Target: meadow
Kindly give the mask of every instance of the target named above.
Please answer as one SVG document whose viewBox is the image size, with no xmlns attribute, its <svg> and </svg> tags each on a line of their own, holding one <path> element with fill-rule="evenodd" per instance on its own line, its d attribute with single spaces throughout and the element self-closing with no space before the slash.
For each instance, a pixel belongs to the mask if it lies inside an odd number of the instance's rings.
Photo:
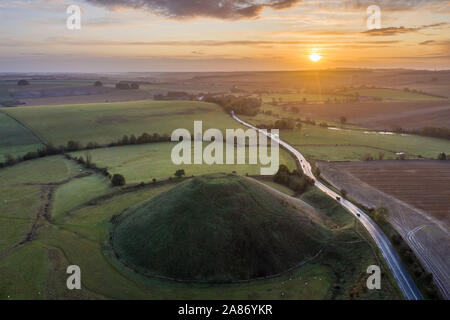
<svg viewBox="0 0 450 320">
<path fill-rule="evenodd" d="M 349 94 L 353 94 L 357 93 L 360 96 L 364 96 L 376 98 L 380 98 L 384 100 L 403 101 L 429 101 L 446 100 L 448 99 L 428 95 L 418 92 L 408 91 L 399 89 L 381 88 L 360 88 L 356 89 L 351 89 L 345 92 Z"/>
<path fill-rule="evenodd" d="M 221 130 L 238 127 L 237 123 L 230 117 L 223 112 L 219 106 L 207 103 L 188 101 L 140 101 L 138 102 L 108 103 L 77 105 L 22 107 L 11 108 L 7 110 L 8 114 L 18 119 L 26 124 L 46 141 L 52 143 L 57 146 L 64 145 L 70 140 L 74 140 L 84 144 L 94 141 L 100 144 L 105 144 L 115 141 L 125 135 L 140 135 L 145 132 L 150 134 L 155 133 L 171 135 L 172 131 L 179 128 L 185 128 L 193 132 L 194 121 L 203 120 L 203 129 L 216 128 Z"/>
<path fill-rule="evenodd" d="M 97 149 L 89 151 L 93 162 L 100 167 L 106 167 L 111 174 L 119 173 L 123 175 L 128 183 L 134 183 L 147 182 L 153 179 L 165 179 L 174 175 L 175 171 L 179 169 L 184 169 L 187 176 L 198 175 L 217 172 L 231 173 L 234 171 L 239 174 L 259 175 L 261 166 L 248 164 L 248 152 L 256 151 L 256 147 L 247 148 L 246 157 L 246 164 L 222 165 L 217 164 L 211 165 L 204 164 L 198 165 L 194 164 L 188 165 L 174 165 L 171 159 L 171 152 L 176 143 L 167 142 L 169 143 L 157 143 Z M 295 162 L 290 154 L 283 150 L 280 150 L 280 163 L 288 166 L 292 171 L 296 166 Z M 72 153 L 73 156 L 86 158 L 86 151 L 82 151 Z M 204 147 L 208 144 L 204 142 Z"/>
<path fill-rule="evenodd" d="M 34 135 L 27 129 L 11 118 L 0 110 L 0 162 L 3 162 L 6 155 L 16 156 L 23 155 L 29 151 L 33 151 L 37 149 L 42 146 L 38 138 Z"/>
<path fill-rule="evenodd" d="M 370 131 L 359 128 L 355 126 L 348 125 L 325 128 L 318 125 L 313 125 L 302 123 L 302 129 L 285 130 L 281 130 L 280 137 L 303 153 L 310 159 L 329 161 L 358 161 L 363 160 L 365 155 L 369 154 L 376 160 L 382 152 L 384 159 L 397 159 L 397 153 L 405 153 L 408 159 L 417 159 L 421 157 L 425 158 L 436 159 L 437 155 L 442 152 L 450 153 L 450 143 L 448 140 L 412 135 L 390 133 L 386 134 L 375 131 Z M 243 120 L 258 125 L 269 122 L 273 122 L 277 119 L 264 114 L 259 114 L 255 117 L 242 117 Z M 333 125 L 329 121 L 328 125 Z"/>
<path fill-rule="evenodd" d="M 275 101 L 277 103 L 288 103 L 292 102 L 305 103 L 303 102 L 312 103 L 323 103 L 329 101 L 345 101 L 347 97 L 343 95 L 335 94 L 323 94 L 301 93 L 281 93 L 279 94 L 266 94 L 262 95 L 262 101 L 265 103 L 271 103 Z"/>
<path fill-rule="evenodd" d="M 337 232 L 325 254 L 318 259 L 277 278 L 240 284 L 208 285 L 184 284 L 140 276 L 115 261 L 106 251 L 106 247 L 111 217 L 120 213 L 130 207 L 171 189 L 180 182 L 175 180 L 138 189 L 134 192 L 125 192 L 97 201 L 95 206 L 84 203 L 73 210 L 74 204 L 66 205 L 59 198 L 64 199 L 68 188 L 81 193 L 80 199 L 74 202 L 85 202 L 89 198 L 83 190 L 95 184 L 99 194 L 105 193 L 101 186 L 103 178 L 95 176 L 75 178 L 74 174 L 79 173 L 79 167 L 60 157 L 53 157 L 27 162 L 28 171 L 23 171 L 23 164 L 3 170 L 9 178 L 8 186 L 19 185 L 15 194 L 27 194 L 35 205 L 40 201 L 32 191 L 32 187 L 24 186 L 30 181 L 37 183 L 57 182 L 72 177 L 70 181 L 58 186 L 52 213 L 59 213 L 49 221 L 42 220 L 38 232 L 32 241 L 16 248 L 0 259 L 0 273 L 9 275 L 0 279 L 0 299 L 181 299 L 318 299 L 343 298 L 399 298 L 398 290 L 384 277 L 382 291 L 363 292 L 359 287 L 362 282 L 359 275 L 364 274 L 367 263 L 378 263 L 378 257 L 372 253 L 370 245 L 356 232 L 351 230 L 353 223 L 349 215 L 344 211 L 335 212 L 350 229 Z M 68 291 L 65 286 L 67 276 L 66 265 L 78 264 L 83 271 L 83 290 Z M 13 221 L 22 221 L 19 214 L 31 214 L 33 206 L 23 201 L 24 208 L 8 209 L 9 225 Z M 45 165 L 56 166 L 55 174 L 49 177 L 42 169 Z M 14 175 L 15 169 L 32 174 L 29 180 Z M 17 237 L 4 245 L 9 245 L 21 237 Z M 327 205 L 322 204 L 322 210 L 326 214 Z M 342 274 L 343 278 L 337 278 L 336 273 Z M 334 241 L 339 241 L 339 245 L 333 246 Z M 66 214 L 67 210 L 71 210 L 70 214 Z"/>
</svg>

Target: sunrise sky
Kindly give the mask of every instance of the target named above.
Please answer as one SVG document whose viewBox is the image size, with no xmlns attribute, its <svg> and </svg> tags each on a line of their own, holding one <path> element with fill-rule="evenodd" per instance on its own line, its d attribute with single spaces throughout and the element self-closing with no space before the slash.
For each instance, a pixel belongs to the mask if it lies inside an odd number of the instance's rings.
<svg viewBox="0 0 450 320">
<path fill-rule="evenodd" d="M 0 5 L 0 72 L 113 72 L 136 71 L 230 71 L 253 70 L 292 70 L 345 67 L 450 69 L 450 0 L 396 0 L 392 1 L 332 0 L 148 0 L 1 0 Z M 74 4 L 82 7 L 82 30 L 71 30 L 66 29 L 67 7 Z M 373 3 L 381 7 L 381 29 L 368 31 L 366 24 L 368 16 L 365 9 Z M 318 55 L 322 58 L 315 62 L 309 57 Z"/>
</svg>

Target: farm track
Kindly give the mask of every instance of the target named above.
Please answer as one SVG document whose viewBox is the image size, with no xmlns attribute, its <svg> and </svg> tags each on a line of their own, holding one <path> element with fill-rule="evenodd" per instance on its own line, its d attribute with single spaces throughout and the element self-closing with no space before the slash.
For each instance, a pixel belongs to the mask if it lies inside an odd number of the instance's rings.
<svg viewBox="0 0 450 320">
<path fill-rule="evenodd" d="M 38 208 L 33 215 L 31 227 L 22 240 L 15 244 L 1 251 L 0 252 L 0 259 L 4 258 L 16 249 L 24 245 L 33 241 L 37 239 L 38 233 L 38 229 L 45 225 L 47 223 L 51 223 L 51 214 L 53 197 L 55 192 L 57 188 L 74 180 L 86 177 L 92 175 L 92 173 L 83 173 L 66 179 L 58 182 L 50 183 L 26 183 L 22 185 L 27 185 L 40 186 L 40 203 Z"/>
</svg>

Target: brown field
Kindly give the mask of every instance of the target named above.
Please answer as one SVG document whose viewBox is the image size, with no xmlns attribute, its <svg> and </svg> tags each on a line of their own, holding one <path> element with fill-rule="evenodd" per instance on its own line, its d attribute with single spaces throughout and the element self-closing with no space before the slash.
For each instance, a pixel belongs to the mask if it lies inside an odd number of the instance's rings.
<svg viewBox="0 0 450 320">
<path fill-rule="evenodd" d="M 450 190 L 449 186 L 450 176 L 450 161 L 394 161 L 352 162 L 319 162 L 318 165 L 324 178 L 338 189 L 346 189 L 349 197 L 368 207 L 386 206 L 389 210 L 389 221 L 408 243 L 427 269 L 432 273 L 445 298 L 450 299 Z"/>
<path fill-rule="evenodd" d="M 424 101 L 422 102 L 381 102 L 383 103 L 372 102 L 324 104 L 296 105 L 299 109 L 301 116 L 308 117 L 312 119 L 320 119 L 332 121 L 339 121 L 341 116 L 345 116 L 349 123 L 355 124 L 369 128 L 381 130 L 392 130 L 394 127 L 399 126 L 405 129 L 420 129 L 428 126 L 450 128 L 450 101 Z"/>
<path fill-rule="evenodd" d="M 384 162 L 362 163 L 347 163 L 335 164 L 335 166 L 348 172 L 364 182 L 377 189 L 409 204 L 425 211 L 435 218 L 448 225 L 450 221 L 450 190 L 449 186 L 450 178 L 450 161 L 382 161 Z"/>
</svg>

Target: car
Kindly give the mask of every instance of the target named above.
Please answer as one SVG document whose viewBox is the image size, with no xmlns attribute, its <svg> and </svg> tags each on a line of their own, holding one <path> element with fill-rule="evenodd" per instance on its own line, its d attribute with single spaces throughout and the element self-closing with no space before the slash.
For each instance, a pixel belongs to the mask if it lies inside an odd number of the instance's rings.
<svg viewBox="0 0 450 320">
<path fill-rule="evenodd" d="M 336 200 L 339 201 L 341 201 L 341 197 L 340 196 L 336 196 Z"/>
<path fill-rule="evenodd" d="M 360 218 L 362 216 L 358 213 L 357 212 L 357 217 Z"/>
</svg>

